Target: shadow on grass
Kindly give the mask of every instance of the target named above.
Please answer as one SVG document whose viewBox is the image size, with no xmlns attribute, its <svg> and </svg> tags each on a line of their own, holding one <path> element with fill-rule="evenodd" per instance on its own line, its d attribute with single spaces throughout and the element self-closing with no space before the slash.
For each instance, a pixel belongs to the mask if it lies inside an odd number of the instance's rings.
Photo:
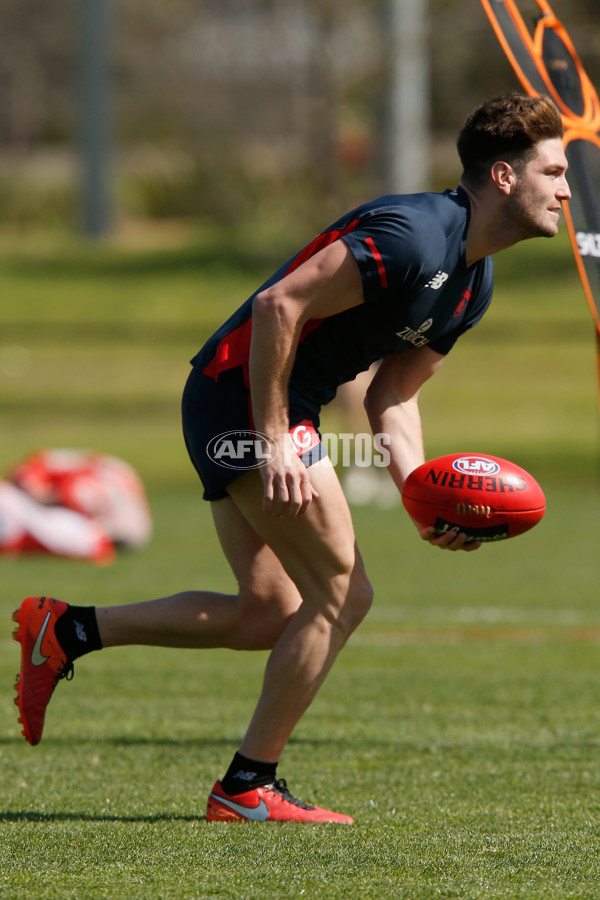
<svg viewBox="0 0 600 900">
<path fill-rule="evenodd" d="M 240 738 L 239 734 L 231 737 L 209 738 L 196 737 L 182 738 L 173 737 L 131 736 L 68 737 L 60 738 L 43 738 L 43 748 L 52 748 L 60 747 L 63 751 L 66 746 L 74 746 L 83 747 L 88 746 L 92 749 L 97 746 L 104 745 L 119 747 L 164 747 L 201 748 L 226 746 L 230 747 L 239 745 Z M 21 745 L 26 746 L 24 739 L 19 736 L 9 737 L 0 737 L 0 746 Z"/>
<path fill-rule="evenodd" d="M 231 748 L 239 745 L 240 734 L 228 737 L 224 736 L 215 738 L 193 737 L 179 738 L 175 737 L 123 736 L 43 738 L 43 747 L 60 747 L 62 751 L 67 746 L 89 747 L 93 748 L 102 745 L 118 747 L 155 747 L 194 748 L 198 749 L 214 747 L 219 748 L 225 746 Z M 348 737 L 330 738 L 297 738 L 292 736 L 287 745 L 308 746 L 347 747 Z M 0 746 L 25 745 L 24 738 L 17 736 L 0 737 Z M 396 746 L 398 742 L 394 740 L 379 740 L 374 743 Z"/>
<path fill-rule="evenodd" d="M 101 747 L 142 749 L 165 748 L 202 751 L 224 748 L 231 750 L 239 746 L 240 734 L 233 736 L 212 738 L 128 737 L 72 737 L 43 739 L 43 748 L 53 752 L 58 749 L 64 754 L 65 748 L 78 747 L 77 752 L 83 752 L 87 746 L 89 753 Z M 565 752 L 583 751 L 597 753 L 600 747 L 600 740 L 595 737 L 584 736 L 570 740 L 560 736 L 545 735 L 527 738 L 513 735 L 507 738 L 505 743 L 498 743 L 496 739 L 490 739 L 489 752 L 510 761 L 515 756 L 520 759 L 526 754 L 557 754 Z M 403 739 L 391 736 L 368 736 L 368 752 L 393 752 L 400 755 L 417 753 L 426 756 L 464 751 L 465 743 L 462 737 L 433 740 Z M 329 738 L 291 736 L 286 746 L 317 752 L 322 749 L 348 751 L 348 736 Z M 26 747 L 22 737 L 0 737 L 0 747 Z M 356 752 L 360 757 L 365 745 L 366 737 L 362 734 L 354 737 L 357 745 Z"/>
<path fill-rule="evenodd" d="M 170 821 L 177 822 L 197 822 L 206 820 L 206 815 L 184 815 L 165 813 L 160 813 L 149 815 L 93 815 L 88 813 L 66 812 L 47 813 L 41 812 L 17 812 L 0 810 L 0 823 L 36 823 L 81 821 L 86 822 L 128 822 L 135 823 L 144 822 L 149 823 Z"/>
</svg>

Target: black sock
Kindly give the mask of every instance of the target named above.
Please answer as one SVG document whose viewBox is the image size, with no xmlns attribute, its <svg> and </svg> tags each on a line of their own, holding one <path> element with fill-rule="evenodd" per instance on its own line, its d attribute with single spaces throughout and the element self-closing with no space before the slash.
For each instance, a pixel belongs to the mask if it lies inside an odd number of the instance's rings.
<svg viewBox="0 0 600 900">
<path fill-rule="evenodd" d="M 237 752 L 225 776 L 221 781 L 221 786 L 226 793 L 232 795 L 239 794 L 252 789 L 272 783 L 275 779 L 277 763 L 265 762 L 250 759 Z"/>
<path fill-rule="evenodd" d="M 79 607 L 69 605 L 64 613 L 57 621 L 55 627 L 56 636 L 68 659 L 72 661 L 89 652 L 101 649 L 102 645 L 97 624 L 95 607 Z"/>
</svg>

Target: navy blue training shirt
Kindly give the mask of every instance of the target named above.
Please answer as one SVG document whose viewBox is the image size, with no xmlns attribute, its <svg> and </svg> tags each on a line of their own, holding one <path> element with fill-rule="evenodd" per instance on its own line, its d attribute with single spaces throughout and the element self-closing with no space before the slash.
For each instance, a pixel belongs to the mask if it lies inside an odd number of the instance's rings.
<svg viewBox="0 0 600 900">
<path fill-rule="evenodd" d="M 324 247 L 341 238 L 359 264 L 365 303 L 324 319 L 309 321 L 303 330 L 297 350 L 289 387 L 290 402 L 296 409 L 320 407 L 332 400 L 340 383 L 351 380 L 378 359 L 416 347 L 428 346 L 442 354 L 448 353 L 459 336 L 478 322 L 491 302 L 493 283 L 493 264 L 488 256 L 467 268 L 465 252 L 470 206 L 466 193 L 460 188 L 443 192 L 385 196 L 365 204 L 343 216 L 285 264 L 242 305 L 208 341 L 191 363 L 216 381 L 224 371 L 241 367 L 248 384 L 248 363 L 252 323 L 252 302 L 259 292 L 276 283 Z"/>
</svg>

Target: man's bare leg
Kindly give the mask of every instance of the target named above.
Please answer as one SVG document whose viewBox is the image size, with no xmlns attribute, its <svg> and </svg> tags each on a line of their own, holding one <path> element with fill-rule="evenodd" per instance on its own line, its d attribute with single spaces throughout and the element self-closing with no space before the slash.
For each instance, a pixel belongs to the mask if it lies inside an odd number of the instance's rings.
<svg viewBox="0 0 600 900">
<path fill-rule="evenodd" d="M 252 759 L 277 761 L 294 727 L 311 702 L 348 637 L 366 614 L 371 602 L 372 592 L 357 549 L 349 510 L 336 475 L 327 459 L 310 468 L 311 479 L 318 492 L 304 515 L 296 518 L 275 518 L 262 510 L 262 484 L 257 472 L 250 472 L 238 479 L 230 489 L 232 498 L 256 533 L 271 547 L 299 590 L 303 602 L 275 644 L 267 664 L 261 696 L 239 751 Z"/>
<path fill-rule="evenodd" d="M 369 608 L 371 592 L 356 545 L 349 510 L 333 469 L 326 460 L 310 468 L 311 477 L 319 493 L 304 516 L 292 519 L 277 518 L 262 512 L 262 482 L 257 471 L 245 473 L 230 488 L 230 498 L 213 504 L 215 523 L 225 553 L 238 580 L 240 591 L 236 597 L 192 590 L 149 602 L 96 610 L 103 645 L 136 644 L 188 647 L 232 647 L 238 649 L 273 649 L 266 668 L 263 691 L 240 750 L 246 757 L 276 762 L 295 725 L 312 700 L 345 641 Z"/>
<path fill-rule="evenodd" d="M 277 820 L 351 823 L 351 817 L 297 802 L 275 778 L 277 760 L 295 725 L 316 694 L 339 651 L 370 605 L 371 593 L 355 544 L 349 512 L 333 469 L 325 461 L 311 468 L 318 494 L 305 514 L 297 519 L 277 519 L 262 510 L 262 484 L 257 472 L 248 473 L 236 481 L 231 498 L 215 504 L 215 519 L 224 550 L 240 585 L 239 596 L 228 596 L 192 591 L 142 604 L 109 608 L 101 614 L 102 638 L 106 646 L 128 643 L 199 647 L 226 646 L 250 649 L 273 647 L 265 672 L 263 689 L 248 731 L 224 781 L 215 783 L 207 807 L 208 821 L 266 817 Z M 48 598 L 28 598 L 14 615 L 19 627 L 16 637 L 22 645 L 22 670 L 17 686 L 19 707 L 25 736 L 33 745 L 41 739 L 46 707 L 57 682 L 71 661 L 93 647 L 70 653 L 58 637 L 59 626 L 76 633 L 81 627 L 75 615 L 95 619 L 93 608 L 74 607 Z M 34 662 L 35 647 L 41 639 L 46 658 L 43 666 Z M 239 759 L 256 764 L 257 773 L 240 772 Z M 251 790 L 247 781 L 240 794 L 238 776 L 252 774 Z M 28 653 L 37 669 L 33 685 Z"/>
<path fill-rule="evenodd" d="M 195 648 L 223 647 L 248 650 L 271 649 L 302 600 L 297 589 L 270 548 L 255 533 L 229 497 L 211 504 L 216 528 L 224 553 L 238 582 L 238 594 L 228 595 L 205 591 L 188 590 L 171 596 L 145 602 L 97 609 L 97 620 L 103 647 L 131 644 Z"/>
<path fill-rule="evenodd" d="M 273 649 L 266 668 L 262 693 L 240 750 L 246 757 L 276 762 L 298 720 L 310 704 L 344 643 L 369 608 L 372 593 L 355 542 L 350 514 L 334 470 L 326 460 L 311 467 L 310 474 L 320 496 L 314 499 L 305 515 L 291 519 L 269 516 L 262 510 L 262 483 L 257 471 L 245 473 L 230 488 L 230 498 L 213 504 L 216 528 L 241 590 L 237 596 L 191 591 L 144 603 L 97 609 L 102 645 L 137 644 L 188 647 L 232 647 L 238 649 Z"/>
</svg>

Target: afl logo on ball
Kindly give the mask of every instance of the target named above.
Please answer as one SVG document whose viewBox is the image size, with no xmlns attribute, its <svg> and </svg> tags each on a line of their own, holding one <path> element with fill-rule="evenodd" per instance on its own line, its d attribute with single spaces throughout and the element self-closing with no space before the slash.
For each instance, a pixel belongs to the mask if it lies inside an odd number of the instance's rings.
<svg viewBox="0 0 600 900">
<path fill-rule="evenodd" d="M 500 466 L 494 461 L 488 458 L 480 456 L 465 456 L 457 459 L 452 462 L 452 468 L 456 471 L 463 474 L 480 475 L 492 476 L 500 471 Z"/>
</svg>

